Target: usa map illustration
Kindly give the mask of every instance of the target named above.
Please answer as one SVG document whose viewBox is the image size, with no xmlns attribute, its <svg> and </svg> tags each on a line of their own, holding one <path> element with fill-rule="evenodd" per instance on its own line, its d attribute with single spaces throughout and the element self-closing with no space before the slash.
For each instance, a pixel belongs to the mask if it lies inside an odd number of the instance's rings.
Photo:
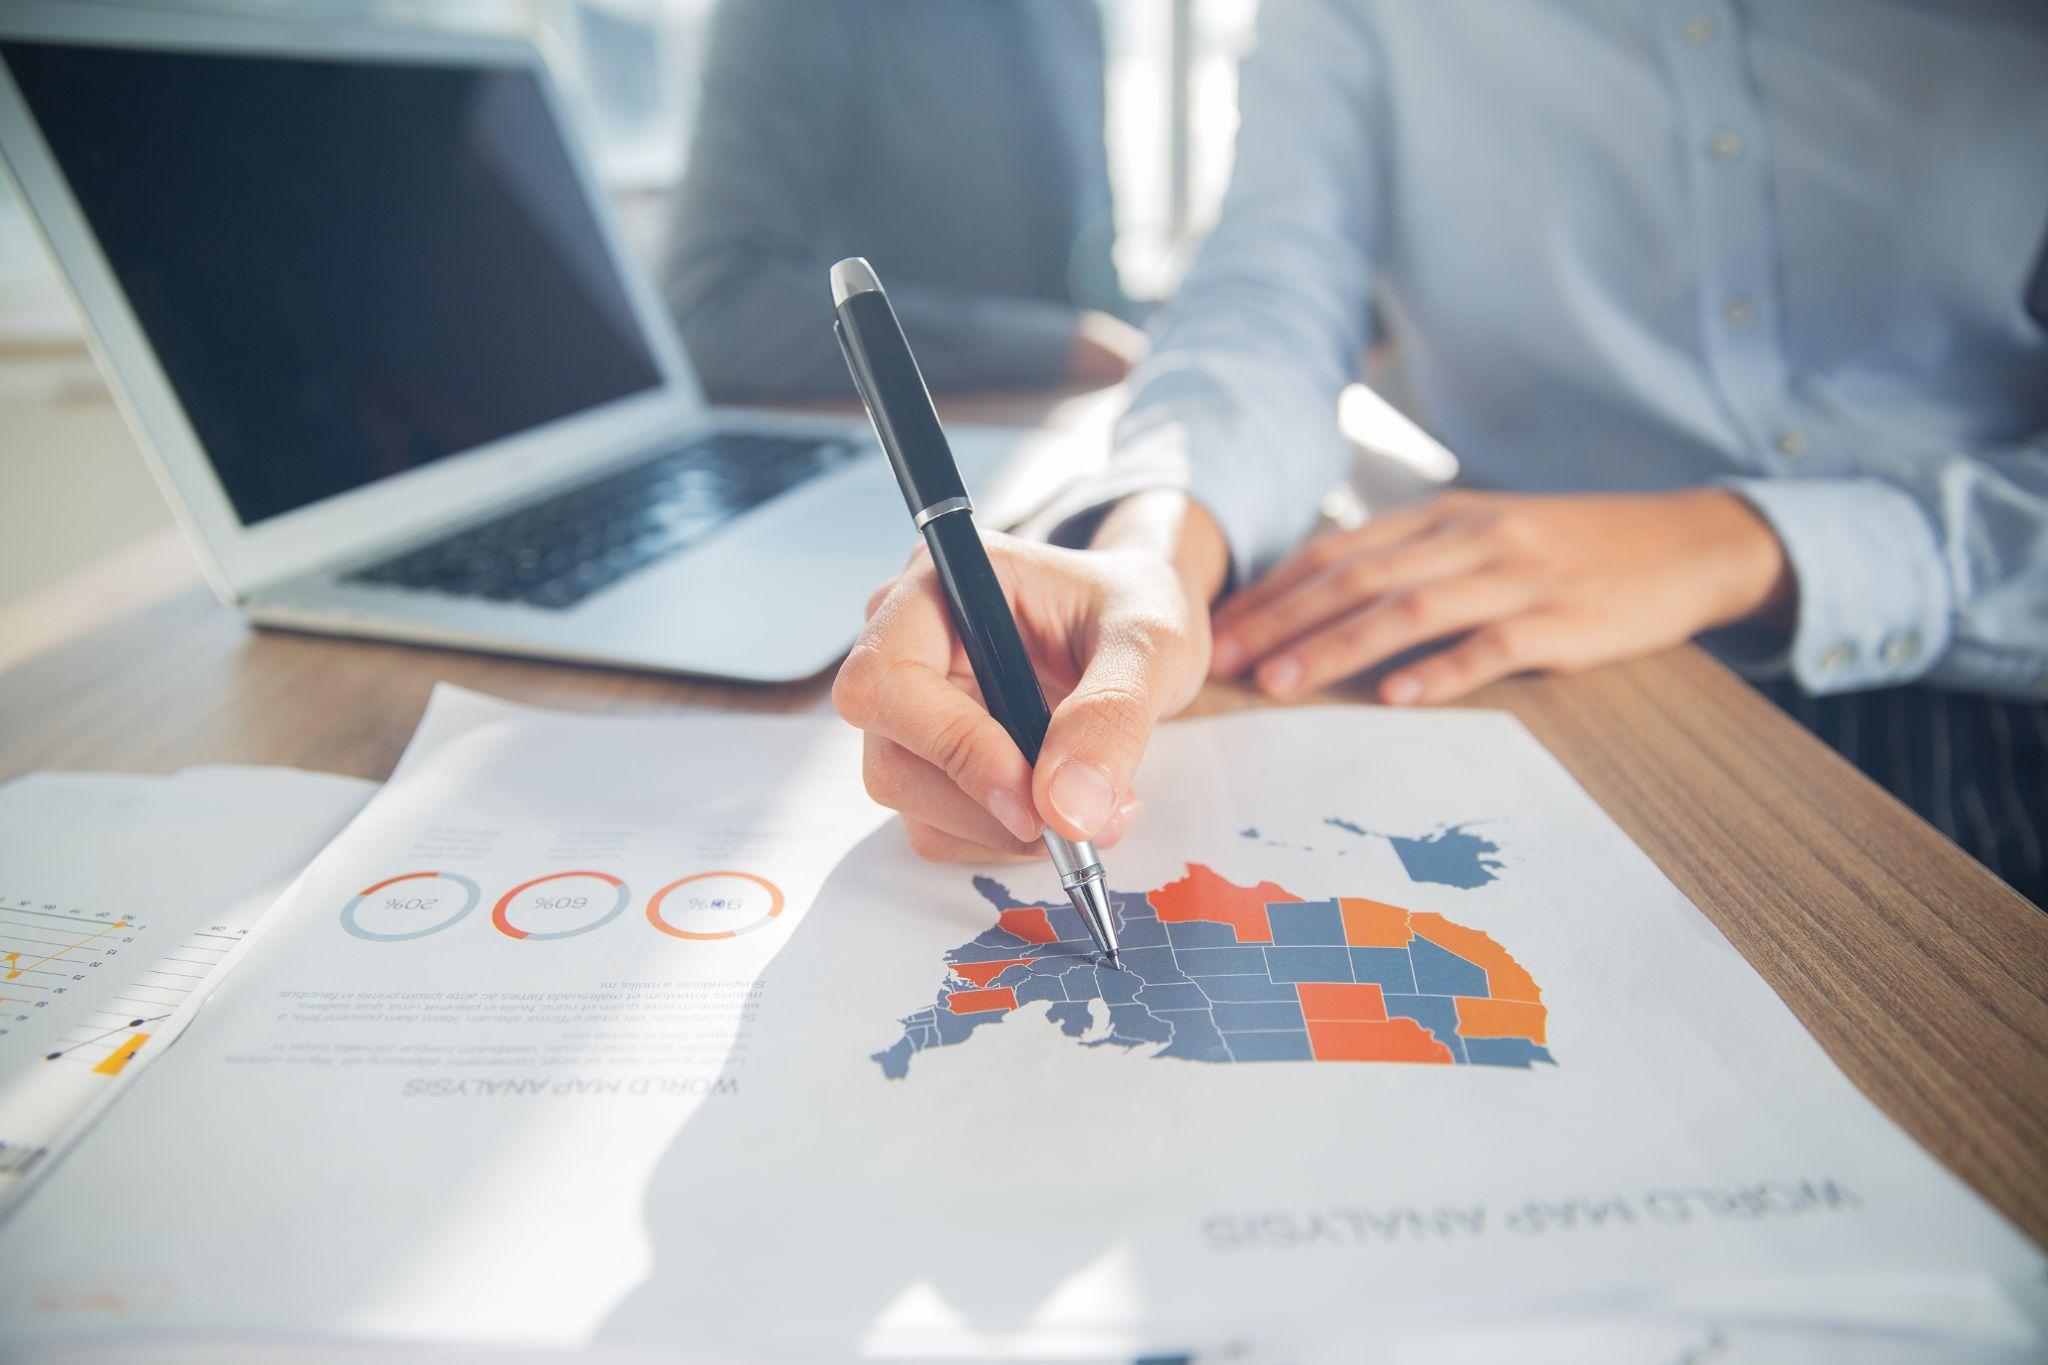
<svg viewBox="0 0 2048 1365">
<path fill-rule="evenodd" d="M 993 926 L 944 955 L 945 978 L 933 1003 L 901 1020 L 902 1037 L 874 1058 L 887 1078 L 902 1079 L 919 1051 L 956 1045 L 1030 1004 L 1046 1003 L 1045 1017 L 1082 1046 L 1151 1047 L 1153 1057 L 1213 1063 L 1285 1062 L 1368 1062 L 1521 1067 L 1556 1063 L 1546 1045 L 1546 1007 L 1531 975 L 1490 936 L 1435 915 L 1362 898 L 1305 900 L 1271 881 L 1245 888 L 1195 863 L 1181 879 L 1145 893 L 1110 893 L 1125 971 L 1104 965 L 1078 914 L 1067 904 L 1020 901 L 993 877 L 975 877 L 974 887 L 997 911 Z"/>
</svg>

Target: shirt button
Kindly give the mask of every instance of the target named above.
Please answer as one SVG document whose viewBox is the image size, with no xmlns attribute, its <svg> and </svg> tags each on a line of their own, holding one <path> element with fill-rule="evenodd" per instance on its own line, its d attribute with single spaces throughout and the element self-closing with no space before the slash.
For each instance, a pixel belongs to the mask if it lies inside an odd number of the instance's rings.
<svg viewBox="0 0 2048 1365">
<path fill-rule="evenodd" d="M 1690 17 L 1683 26 L 1683 34 L 1687 41 L 1696 46 L 1703 46 L 1712 42 L 1718 33 L 1718 25 L 1712 17 L 1704 14 Z"/>
<path fill-rule="evenodd" d="M 1786 427 L 1777 431 L 1773 438 L 1773 447 L 1778 453 L 1787 458 L 1796 459 L 1805 453 L 1807 446 L 1807 440 L 1803 431 L 1795 427 Z"/>
<path fill-rule="evenodd" d="M 1901 667 L 1909 663 L 1920 654 L 1921 642 L 1917 632 L 1909 629 L 1900 631 L 1890 636 L 1884 644 L 1881 657 L 1886 664 L 1896 667 Z"/>
<path fill-rule="evenodd" d="M 1727 327 L 1738 330 L 1746 328 L 1754 322 L 1756 313 L 1756 302 L 1748 295 L 1736 295 L 1726 301 L 1722 309 L 1722 320 Z"/>
<path fill-rule="evenodd" d="M 1708 141 L 1706 147 L 1708 154 L 1716 161 L 1731 162 L 1739 158 L 1744 150 L 1744 142 L 1738 134 L 1730 130 L 1717 131 Z"/>
<path fill-rule="evenodd" d="M 1819 662 L 1822 669 L 1831 672 L 1839 671 L 1849 666 L 1855 662 L 1858 652 L 1854 643 L 1845 641 L 1834 646 L 1821 655 Z"/>
</svg>

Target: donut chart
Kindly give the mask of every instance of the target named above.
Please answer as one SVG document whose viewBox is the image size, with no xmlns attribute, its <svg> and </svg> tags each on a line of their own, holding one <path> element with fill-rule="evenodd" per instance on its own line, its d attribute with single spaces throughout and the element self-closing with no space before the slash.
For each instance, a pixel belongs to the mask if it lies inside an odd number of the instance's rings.
<svg viewBox="0 0 2048 1365">
<path fill-rule="evenodd" d="M 649 901 L 645 912 L 651 925 L 662 933 L 681 939 L 700 941 L 731 939 L 772 925 L 785 906 L 783 894 L 776 885 L 754 874 L 732 871 L 715 871 L 690 875 L 662 886 Z M 673 907 L 668 904 L 672 893 L 683 893 Z"/>
<path fill-rule="evenodd" d="M 466 917 L 481 900 L 481 891 L 476 881 L 457 873 L 423 870 L 392 877 L 366 887 L 347 902 L 340 915 L 342 927 L 352 936 L 372 942 L 397 942 L 422 938 L 446 930 Z M 430 886 L 408 886 L 403 893 L 383 896 L 381 905 L 374 898 L 403 883 L 446 882 L 462 890 L 463 900 L 459 910 L 423 927 L 410 927 L 413 916 L 438 911 L 446 896 L 444 892 L 429 893 Z M 370 922 L 364 923 L 366 911 Z"/>
<path fill-rule="evenodd" d="M 630 888 L 619 878 L 607 873 L 588 870 L 576 870 L 549 874 L 529 880 L 507 891 L 497 902 L 491 916 L 493 925 L 502 933 L 514 939 L 539 941 L 556 940 L 574 937 L 596 930 L 619 916 L 631 901 Z M 539 911 L 581 911 L 593 897 L 572 895 L 526 897 L 526 893 L 549 883 L 587 879 L 605 884 L 612 890 L 609 907 L 587 922 L 566 928 L 546 930 L 520 928 L 511 921 L 515 907 L 524 914 Z"/>
</svg>

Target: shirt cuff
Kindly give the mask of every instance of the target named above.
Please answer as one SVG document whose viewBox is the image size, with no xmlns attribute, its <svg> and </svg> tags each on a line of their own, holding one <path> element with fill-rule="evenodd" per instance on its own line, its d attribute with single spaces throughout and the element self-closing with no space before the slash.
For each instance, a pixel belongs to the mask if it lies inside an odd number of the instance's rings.
<svg viewBox="0 0 2048 1365">
<path fill-rule="evenodd" d="M 1121 431 L 1112 458 L 1105 468 L 1058 500 L 1048 518 L 1053 523 L 1046 538 L 1053 544 L 1083 548 L 1113 504 L 1137 493 L 1161 489 L 1181 492 L 1202 505 L 1223 532 L 1228 555 L 1223 596 L 1244 583 L 1245 566 L 1253 563 L 1255 536 L 1244 517 L 1229 515 L 1226 509 L 1237 505 L 1202 477 L 1200 463 L 1190 457 L 1189 432 L 1182 421 L 1170 420 L 1140 428 L 1136 434 Z"/>
<path fill-rule="evenodd" d="M 1797 586 L 1797 622 L 1785 651 L 1776 662 L 1809 694 L 1818 695 L 1906 683 L 1921 677 L 1940 660 L 1950 644 L 1953 617 L 1952 582 L 1934 528 L 1920 504 L 1902 489 L 1875 479 L 1733 479 L 1715 481 L 1746 499 L 1770 525 L 1785 549 Z M 1747 657 L 1743 662 L 1760 671 L 1760 661 Z"/>
</svg>

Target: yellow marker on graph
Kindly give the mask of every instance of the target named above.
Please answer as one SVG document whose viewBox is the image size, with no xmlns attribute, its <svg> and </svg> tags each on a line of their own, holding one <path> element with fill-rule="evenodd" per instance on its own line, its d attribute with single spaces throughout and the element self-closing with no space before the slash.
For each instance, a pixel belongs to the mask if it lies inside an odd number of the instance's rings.
<svg viewBox="0 0 2048 1365">
<path fill-rule="evenodd" d="M 93 1069 L 94 1073 L 111 1076 L 119 1074 L 151 1035 L 138 1033 L 132 1035 Z"/>
</svg>

